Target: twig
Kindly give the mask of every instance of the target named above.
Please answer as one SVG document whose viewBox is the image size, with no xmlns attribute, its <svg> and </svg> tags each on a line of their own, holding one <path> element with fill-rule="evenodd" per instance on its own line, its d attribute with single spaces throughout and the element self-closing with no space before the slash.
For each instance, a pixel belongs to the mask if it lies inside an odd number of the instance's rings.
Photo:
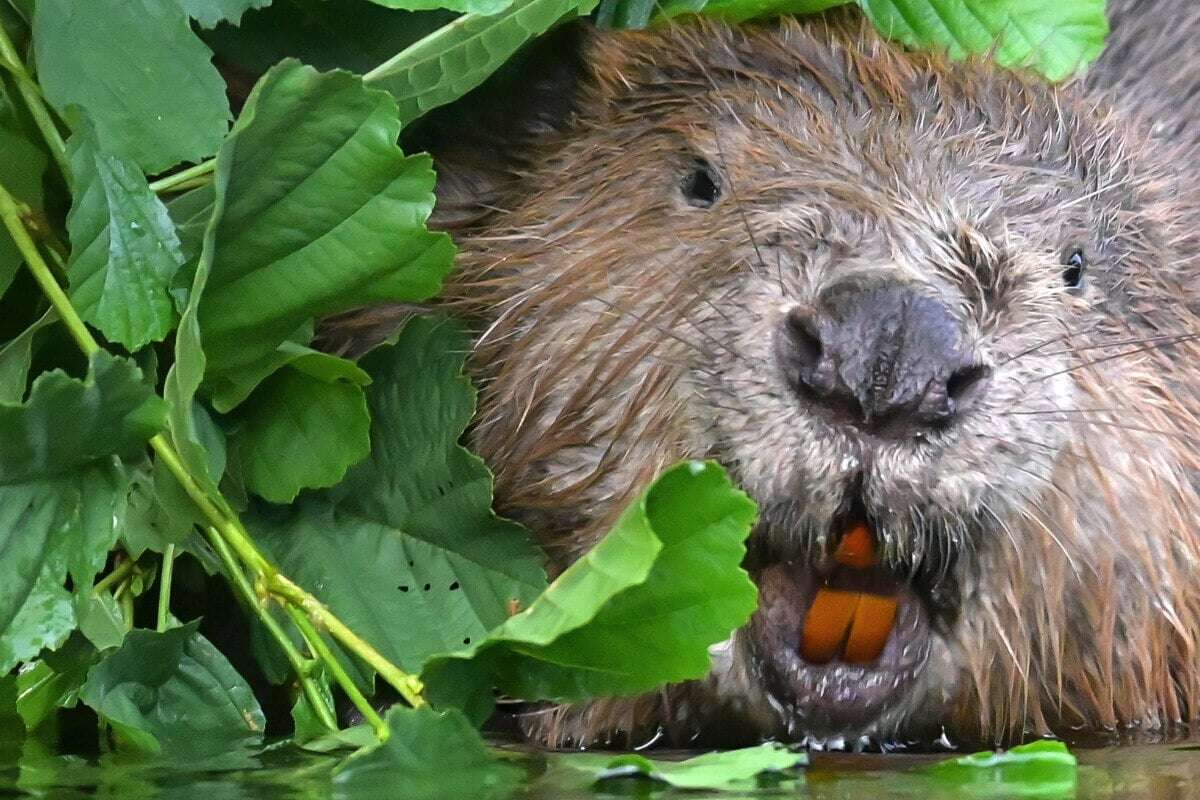
<svg viewBox="0 0 1200 800">
<path fill-rule="evenodd" d="M 27 71 L 19 54 L 5 30 L 0 25 L 0 67 L 6 68 L 14 77 L 18 89 L 32 117 L 64 177 L 69 179 L 71 173 L 69 163 L 66 156 L 66 144 L 42 97 L 40 90 Z"/>
<path fill-rule="evenodd" d="M 163 555 L 159 579 L 159 594 L 157 610 L 156 630 L 161 633 L 165 631 L 167 627 L 170 605 L 171 589 L 175 556 L 175 545 L 172 543 L 167 545 L 166 549 Z"/>
<path fill-rule="evenodd" d="M 180 191 L 200 185 L 208 181 L 200 181 L 201 178 L 207 178 L 213 171 L 217 160 L 213 158 L 177 172 L 153 182 L 149 183 L 149 188 L 156 193 L 164 193 L 176 191 Z"/>
<path fill-rule="evenodd" d="M 287 610 L 300 631 L 312 653 L 324 663 L 338 684 L 375 730 L 380 741 L 386 741 L 391 732 L 388 726 L 359 690 L 307 616 L 294 606 L 288 605 Z"/>
</svg>

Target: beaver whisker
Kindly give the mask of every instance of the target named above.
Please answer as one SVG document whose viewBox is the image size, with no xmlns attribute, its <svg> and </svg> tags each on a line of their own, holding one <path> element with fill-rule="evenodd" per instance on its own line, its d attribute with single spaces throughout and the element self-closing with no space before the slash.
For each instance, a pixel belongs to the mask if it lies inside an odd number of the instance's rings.
<svg viewBox="0 0 1200 800">
<path fill-rule="evenodd" d="M 999 369 L 1034 353 L 1049 345 L 1068 339 L 1072 336 L 1090 333 L 1103 323 L 1097 322 L 1090 328 L 1080 331 L 1068 330 L 1057 336 L 1044 340 L 1021 351 L 996 364 L 994 368 Z M 1003 338 L 997 342 L 998 346 L 1003 343 Z M 1018 331 L 1013 331 L 1010 336 L 1017 335 Z"/>
<path fill-rule="evenodd" d="M 1113 347 L 1147 343 L 1157 343 L 1156 347 L 1165 347 L 1175 344 L 1184 343 L 1200 339 L 1200 331 L 1183 334 L 1177 334 L 1121 339 L 1098 342 L 1066 350 L 1046 352 L 1041 355 L 1047 356 L 1068 355 L 1091 350 Z"/>
<path fill-rule="evenodd" d="M 1165 343 L 1157 343 L 1134 349 L 1083 362 L 1060 370 L 1036 376 L 1031 382 L 1035 383 L 1047 380 L 1051 378 L 1115 360 L 1163 349 L 1173 343 L 1167 342 Z"/>
<path fill-rule="evenodd" d="M 725 179 L 728 184 L 731 199 L 741 221 L 756 257 L 758 264 L 764 268 L 768 268 L 758 244 L 744 206 L 741 201 L 737 188 L 726 159 L 721 137 L 715 126 L 710 126 L 709 130 L 712 134 Z M 780 292 L 786 295 L 786 291 L 781 271 L 777 270 L 777 278 Z M 716 89 L 715 82 L 712 88 Z M 711 81 L 711 76 L 707 76 Z"/>
</svg>

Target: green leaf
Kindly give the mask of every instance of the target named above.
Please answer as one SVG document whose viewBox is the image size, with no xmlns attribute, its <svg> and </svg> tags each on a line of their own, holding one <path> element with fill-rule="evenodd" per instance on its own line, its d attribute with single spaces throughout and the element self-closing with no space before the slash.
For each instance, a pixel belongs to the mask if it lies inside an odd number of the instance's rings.
<svg viewBox="0 0 1200 800">
<path fill-rule="evenodd" d="M 330 736 L 335 736 L 342 731 L 335 732 L 328 729 L 309 701 L 307 693 L 299 691 L 292 709 L 293 724 L 293 741 L 300 746 Z M 327 677 L 323 673 L 315 672 L 309 676 L 317 687 L 322 702 L 330 709 L 334 709 L 334 701 Z"/>
<path fill-rule="evenodd" d="M 191 761 L 219 756 L 261 743 L 266 720 L 248 685 L 211 643 L 197 632 L 198 623 L 192 623 L 160 633 L 146 630 L 131 630 L 121 647 L 91 669 L 79 697 L 113 727 L 119 745 L 134 751 L 180 761 Z"/>
<path fill-rule="evenodd" d="M 257 541 L 274 555 L 284 572 L 328 603 L 339 617 L 391 660 L 409 670 L 417 670 L 429 655 L 461 647 L 464 639 L 476 640 L 505 619 L 510 598 L 528 605 L 546 585 L 540 556 L 523 528 L 491 512 L 491 475 L 481 461 L 456 443 L 474 412 L 474 394 L 461 369 L 470 340 L 446 320 L 419 318 L 409 322 L 394 345 L 377 348 L 361 362 L 374 380 L 367 393 L 372 423 L 372 452 L 331 492 L 303 497 L 293 509 L 261 511 L 246 518 Z"/>
<path fill-rule="evenodd" d="M 668 18 L 687 13 L 701 13 L 705 16 L 733 22 L 740 22 L 758 17 L 813 14 L 845 4 L 852 0 L 709 0 L 665 0 L 659 12 L 659 18 Z M 647 24 L 652 10 L 643 2 L 618 0 L 612 14 L 611 27 L 642 28 Z"/>
<path fill-rule="evenodd" d="M 982 794 L 995 797 L 1064 797 L 1073 796 L 1077 778 L 1077 760 L 1061 741 L 1040 740 L 1001 752 L 986 751 L 943 761 L 921 770 L 944 789 L 952 789 L 959 794 L 977 795 Z"/>
<path fill-rule="evenodd" d="M 79 630 L 98 651 L 104 651 L 120 646 L 126 633 L 124 620 L 120 607 L 112 594 L 106 591 L 94 592 L 86 587 L 75 599 L 75 610 Z"/>
<path fill-rule="evenodd" d="M 115 523 L 124 514 L 125 472 L 110 457 L 139 452 L 162 424 L 166 406 L 141 379 L 141 373 L 131 361 L 100 352 L 92 356 L 85 380 L 71 378 L 59 371 L 44 373 L 34 382 L 26 403 L 0 405 L 0 541 L 6 557 L 0 561 L 0 673 L 44 649 L 59 646 L 76 624 L 70 596 L 62 586 L 68 571 L 77 586 L 89 586 L 116 538 Z"/>
<path fill-rule="evenodd" d="M 61 570 L 50 569 L 41 571 L 27 593 L 22 597 L 16 614 L 6 626 L 0 640 L 0 668 L 6 672 L 17 664 L 34 658 L 44 649 L 56 648 L 63 643 L 76 625 L 71 597 L 62 584 Z M 0 489 L 0 499 L 6 494 Z"/>
<path fill-rule="evenodd" d="M 238 26 L 242 16 L 247 10 L 264 8 L 270 4 L 272 0 L 180 0 L 183 9 L 187 14 L 204 28 L 212 28 L 223 21 Z"/>
<path fill-rule="evenodd" d="M 31 730 L 51 718 L 58 708 L 75 706 L 78 691 L 86 679 L 87 672 L 97 659 L 98 654 L 82 635 L 76 633 L 69 637 L 60 649 L 45 654 L 44 658 L 27 669 L 22 669 L 18 677 L 18 689 L 17 708 L 27 728 Z"/>
<path fill-rule="evenodd" d="M 42 179 L 47 163 L 46 154 L 23 137 L 9 130 L 0 127 L 0 183 L 21 203 L 40 213 L 42 206 Z M 4 227 L 0 225 L 0 296 L 7 290 L 23 260 L 14 243 Z"/>
<path fill-rule="evenodd" d="M 359 78 L 342 72 L 322 73 L 287 60 L 260 79 L 219 155 L 215 181 L 218 204 L 204 249 L 211 265 L 199 307 L 199 322 L 210 383 L 274 356 L 277 348 L 315 318 L 373 302 L 423 300 L 436 293 L 452 262 L 453 246 L 446 234 L 428 232 L 424 225 L 433 205 L 433 174 L 429 156 L 405 157 L 395 144 L 400 129 L 394 101 L 384 92 L 365 88 Z"/>
<path fill-rule="evenodd" d="M 91 357 L 88 374 L 84 380 L 72 378 L 59 370 L 43 373 L 33 384 L 28 400 L 23 404 L 0 404 L 0 440 L 5 444 L 0 450 L 0 486 L 64 474 L 109 455 L 128 456 L 142 452 L 148 438 L 160 430 L 165 422 L 166 405 L 141 379 L 141 372 L 131 360 L 100 351 Z"/>
<path fill-rule="evenodd" d="M 227 373 L 211 384 L 213 408 L 219 412 L 227 413 L 244 401 L 262 381 L 282 367 L 291 365 L 302 373 L 326 382 L 343 381 L 362 386 L 370 382 L 369 376 L 352 361 L 315 350 L 297 341 L 289 340 L 284 342 L 270 355 L 256 362 L 248 368 Z M 293 338 L 308 341 L 313 337 L 313 325 L 307 324 Z"/>
<path fill-rule="evenodd" d="M 600 695 L 628 695 L 650 690 L 663 684 L 701 677 L 710 670 L 709 646 L 724 639 L 747 620 L 758 602 L 755 586 L 740 566 L 756 511 L 754 503 L 731 484 L 722 469 L 713 463 L 687 462 L 666 471 L 626 513 L 599 544 L 560 575 L 534 604 L 508 621 L 475 646 L 430 662 L 425 674 L 431 698 L 443 702 L 465 702 L 476 715 L 486 707 L 486 691 L 494 684 L 515 697 L 569 701 Z"/>
<path fill-rule="evenodd" d="M 1052 80 L 1062 80 L 1080 72 L 1101 53 L 1109 28 L 1105 13 L 1105 0 L 1062 0 L 1055 2 L 1040 0 L 856 0 L 883 34 L 916 48 L 944 50 L 953 58 L 992 53 L 1000 64 L 1007 67 L 1031 67 Z"/>
<path fill-rule="evenodd" d="M 229 441 L 239 459 L 246 487 L 270 502 L 287 503 L 293 501 L 301 489 L 330 487 L 342 479 L 349 467 L 365 458 L 370 450 L 369 427 L 371 422 L 361 386 L 341 380 L 324 380 L 292 367 L 287 367 L 266 380 L 240 408 L 237 418 L 240 425 Z"/>
<path fill-rule="evenodd" d="M 366 81 L 388 90 L 398 101 L 401 120 L 406 124 L 433 108 L 452 102 L 480 84 L 511 57 L 523 44 L 548 30 L 561 20 L 589 14 L 599 0 L 515 0 L 505 11 L 494 15 L 468 14 L 437 30 L 404 50 L 366 75 Z"/>
<path fill-rule="evenodd" d="M 72 105 L 81 108 L 96 125 L 102 151 L 134 161 L 147 173 L 158 173 L 182 162 L 198 161 L 214 154 L 226 132 L 230 113 L 223 80 L 211 62 L 211 52 L 192 32 L 186 15 L 176 2 L 153 0 L 90 0 L 85 14 L 74 0 L 39 0 L 32 28 L 39 83 L 49 103 L 69 118 Z"/>
<path fill-rule="evenodd" d="M 375 4 L 393 9 L 412 11 L 428 11 L 442 9 L 464 13 L 471 13 L 483 15 L 493 15 L 503 11 L 513 4 L 513 0 L 370 0 Z"/>
<path fill-rule="evenodd" d="M 393 705 L 386 718 L 391 734 L 386 742 L 361 751 L 348 758 L 334 774 L 335 796 L 341 798 L 377 798 L 391 800 L 401 794 L 407 800 L 441 800 L 445 798 L 503 798 L 512 793 L 522 775 L 521 770 L 499 760 L 490 753 L 479 735 L 458 711 L 436 712 L 427 707 L 415 709 Z"/>
<path fill-rule="evenodd" d="M 22 402 L 27 387 L 35 340 L 38 332 L 57 321 L 57 316 L 51 308 L 24 331 L 0 347 L 0 404 L 16 404 Z"/>
<path fill-rule="evenodd" d="M 67 221 L 72 251 L 67 271 L 71 286 L 71 300 L 84 318 L 102 331 L 107 338 L 135 351 L 151 341 L 161 341 L 174 326 L 176 316 L 173 303 L 166 289 L 183 260 L 179 240 L 166 208 L 149 187 L 140 169 L 127 159 L 101 152 L 91 123 L 82 123 L 68 144 L 74 202 Z"/>
<path fill-rule="evenodd" d="M 224 470 L 224 455 L 215 451 L 211 426 L 205 424 L 208 415 L 195 398 L 205 376 L 207 361 L 202 345 L 198 315 L 200 303 L 211 269 L 216 224 L 223 211 L 225 198 L 222 194 L 215 194 L 201 237 L 203 242 L 175 336 L 174 361 L 164 381 L 163 396 L 170 405 L 168 429 L 172 443 L 184 466 L 201 487 L 215 500 L 220 497 L 218 483 Z"/>
<path fill-rule="evenodd" d="M 791 752 L 780 743 L 765 743 L 758 746 L 736 750 L 711 752 L 681 761 L 652 760 L 639 754 L 564 754 L 553 757 L 556 763 L 572 769 L 582 770 L 596 781 L 633 776 L 644 776 L 680 789 L 720 791 L 744 791 L 756 787 L 756 778 L 765 773 L 785 773 L 785 777 L 794 778 L 798 776 L 796 769 L 808 763 L 807 754 Z"/>
<path fill-rule="evenodd" d="M 339 68 L 362 74 L 375 67 L 409 45 L 456 17 L 451 11 L 412 13 L 384 8 L 366 0 L 276 0 L 269 8 L 245 15 L 240 27 L 220 26 L 207 34 L 204 39 L 215 51 L 220 63 L 230 65 L 246 75 L 261 75 L 285 58 L 293 57 L 320 70 Z"/>
<path fill-rule="evenodd" d="M 168 545 L 183 545 L 193 532 L 195 523 L 203 520 L 198 510 L 161 461 L 156 459 L 149 468 L 142 467 L 131 474 L 127 500 L 127 509 L 120 532 L 126 550 L 132 558 L 137 559 L 147 550 L 164 553 Z"/>
</svg>

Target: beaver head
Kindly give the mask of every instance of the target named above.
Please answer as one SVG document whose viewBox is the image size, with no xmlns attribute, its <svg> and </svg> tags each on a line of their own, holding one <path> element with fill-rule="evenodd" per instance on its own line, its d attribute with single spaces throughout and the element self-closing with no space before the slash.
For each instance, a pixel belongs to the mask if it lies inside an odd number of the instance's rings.
<svg viewBox="0 0 1200 800">
<path fill-rule="evenodd" d="M 641 698 L 605 701 L 530 715 L 530 731 L 549 742 L 643 741 L 664 730 L 680 739 L 907 737 L 951 731 L 1004 737 L 1074 727 L 1163 726 L 1191 715 L 1198 692 L 1200 593 L 1193 417 L 1200 380 L 1190 256 L 1198 250 L 1166 152 L 1083 96 L 988 67 L 902 51 L 848 16 L 734 28 L 708 23 L 676 24 L 651 33 L 584 34 L 582 65 L 565 70 L 570 89 L 544 79 L 518 136 L 479 122 L 492 143 L 442 149 L 442 218 L 458 236 L 461 265 L 447 296 L 481 323 L 474 363 L 482 404 L 471 442 L 496 472 L 499 507 L 534 528 L 559 566 L 581 555 L 661 469 L 681 458 L 715 458 L 759 502 L 748 565 L 760 588 L 760 607 L 749 625 L 716 649 L 711 678 Z M 881 653 L 868 660 L 847 658 L 842 641 L 818 660 L 800 642 L 814 596 L 820 586 L 870 590 L 896 600 L 895 621 Z M 844 531 L 866 524 L 878 552 L 874 565 L 849 576 L 831 558 Z"/>
</svg>

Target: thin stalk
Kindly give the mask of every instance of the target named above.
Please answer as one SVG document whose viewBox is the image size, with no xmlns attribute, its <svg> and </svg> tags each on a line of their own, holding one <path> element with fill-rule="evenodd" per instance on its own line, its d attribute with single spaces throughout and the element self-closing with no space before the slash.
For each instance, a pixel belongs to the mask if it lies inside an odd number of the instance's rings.
<svg viewBox="0 0 1200 800">
<path fill-rule="evenodd" d="M 58 313 L 61 320 L 85 355 L 89 357 L 102 349 L 76 312 L 28 233 L 22 221 L 18 204 L 8 191 L 0 184 L 0 217 L 34 277 Z"/>
<path fill-rule="evenodd" d="M 287 610 L 303 636 L 313 654 L 324 662 L 335 680 L 373 728 L 381 742 L 386 741 L 390 734 L 390 729 L 365 696 L 361 693 L 304 612 L 294 606 L 288 605 Z"/>
<path fill-rule="evenodd" d="M 133 629 L 134 625 L 134 600 L 132 588 L 128 583 L 122 584 L 118 592 L 117 598 L 123 619 L 124 627 L 127 632 Z"/>
<path fill-rule="evenodd" d="M 196 179 L 210 175 L 214 170 L 216 162 L 215 158 L 200 163 L 150 183 L 149 188 L 156 193 L 162 193 L 182 190 L 197 185 Z"/>
<path fill-rule="evenodd" d="M 409 705 L 415 708 L 424 705 L 423 685 L 420 679 L 404 672 L 358 636 L 335 616 L 316 598 L 299 587 L 285 576 L 276 572 L 268 587 L 269 591 L 282 597 L 302 609 L 315 625 L 328 631 L 331 636 L 374 669 L 393 687 Z"/>
<path fill-rule="evenodd" d="M 159 593 L 157 611 L 156 630 L 161 633 L 166 630 L 168 621 L 175 554 L 175 544 L 168 544 L 163 556 L 159 580 Z"/>
<path fill-rule="evenodd" d="M 42 97 L 39 88 L 25 68 L 22 60 L 14 45 L 4 29 L 0 25 L 0 65 L 6 68 L 14 77 L 18 90 L 64 177 L 69 179 L 70 167 L 66 155 L 66 144 Z"/>
<path fill-rule="evenodd" d="M 331 731 L 339 730 L 336 719 L 311 676 L 311 664 L 301 654 L 277 620 L 271 615 L 266 605 L 257 595 L 226 542 L 214 528 L 208 527 L 208 538 L 224 564 L 232 584 L 245 603 L 256 615 L 279 645 L 301 684 L 302 690 L 323 724 Z"/>
<path fill-rule="evenodd" d="M 115 568 L 102 579 L 94 585 L 92 590 L 93 594 L 99 594 L 124 581 L 126 577 L 132 573 L 136 565 L 132 559 L 125 558 Z"/>
</svg>

